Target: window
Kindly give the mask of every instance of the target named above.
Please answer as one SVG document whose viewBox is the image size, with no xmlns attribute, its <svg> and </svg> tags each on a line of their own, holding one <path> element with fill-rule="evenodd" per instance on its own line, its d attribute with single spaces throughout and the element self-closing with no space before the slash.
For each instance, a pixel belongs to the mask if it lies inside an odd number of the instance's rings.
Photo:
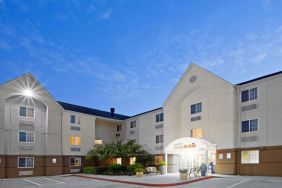
<svg viewBox="0 0 282 188">
<path fill-rule="evenodd" d="M 35 135 L 34 131 L 19 131 L 18 138 L 19 142 L 22 143 L 34 143 L 35 141 Z"/>
<path fill-rule="evenodd" d="M 70 167 L 80 167 L 81 165 L 81 158 L 79 157 L 71 157 L 70 160 Z"/>
<path fill-rule="evenodd" d="M 197 113 L 202 112 L 202 103 L 199 103 L 191 105 L 191 114 L 193 114 Z"/>
<path fill-rule="evenodd" d="M 241 163 L 244 164 L 258 164 L 259 162 L 259 150 L 249 150 L 247 151 L 241 151 Z"/>
<path fill-rule="evenodd" d="M 153 161 L 155 161 L 155 165 L 160 165 L 160 162 L 163 161 L 164 161 L 164 157 L 162 156 L 155 156 L 155 160 Z"/>
<path fill-rule="evenodd" d="M 122 126 L 121 125 L 117 125 L 117 132 L 120 132 L 122 130 Z"/>
<path fill-rule="evenodd" d="M 253 132 L 258 131 L 258 119 L 252 119 L 254 120 L 250 120 L 242 121 L 241 124 L 242 128 L 241 131 L 242 133 L 249 132 Z"/>
<path fill-rule="evenodd" d="M 223 154 L 221 153 L 220 152 L 218 156 L 221 161 L 223 158 Z"/>
<path fill-rule="evenodd" d="M 226 156 L 227 159 L 231 159 L 231 153 L 227 153 Z"/>
<path fill-rule="evenodd" d="M 70 122 L 71 124 L 75 124 L 76 120 L 76 116 L 74 115 L 70 115 Z"/>
<path fill-rule="evenodd" d="M 136 121 L 131 121 L 130 124 L 130 128 L 135 128 L 136 126 Z"/>
<path fill-rule="evenodd" d="M 163 113 L 159 113 L 161 114 L 156 114 L 156 122 L 162 122 L 163 120 Z"/>
<path fill-rule="evenodd" d="M 53 158 L 52 161 L 53 164 L 56 164 L 57 162 L 56 158 Z"/>
<path fill-rule="evenodd" d="M 122 158 L 118 158 L 116 160 L 118 161 L 115 163 L 121 165 L 122 163 Z"/>
<path fill-rule="evenodd" d="M 22 117 L 34 118 L 34 108 L 30 107 L 28 107 L 20 106 L 19 115 Z"/>
<path fill-rule="evenodd" d="M 202 138 L 202 128 L 195 128 L 197 129 L 192 129 L 191 132 L 191 137 L 196 138 Z"/>
<path fill-rule="evenodd" d="M 136 163 L 136 157 L 130 157 L 130 165 L 132 165 Z"/>
<path fill-rule="evenodd" d="M 18 157 L 18 168 L 34 168 L 34 158 L 32 157 Z"/>
<path fill-rule="evenodd" d="M 81 141 L 81 138 L 78 136 L 70 136 L 70 144 L 73 145 L 80 145 Z"/>
<path fill-rule="evenodd" d="M 97 145 L 101 145 L 102 144 L 102 140 L 95 140 L 95 144 Z"/>
<path fill-rule="evenodd" d="M 251 89 L 242 91 L 241 94 L 241 102 L 246 102 L 248 101 L 257 99 L 257 88 L 253 88 Z"/>
<path fill-rule="evenodd" d="M 163 135 L 157 135 L 156 138 L 156 142 L 157 144 L 162 143 L 163 143 Z"/>
</svg>

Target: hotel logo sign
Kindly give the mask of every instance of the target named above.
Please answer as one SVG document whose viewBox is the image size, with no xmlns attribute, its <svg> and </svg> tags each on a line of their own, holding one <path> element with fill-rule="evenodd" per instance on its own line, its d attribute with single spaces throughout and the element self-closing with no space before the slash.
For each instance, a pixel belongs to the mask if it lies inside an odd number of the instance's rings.
<svg viewBox="0 0 282 188">
<path fill-rule="evenodd" d="M 195 149 L 197 147 L 195 143 L 191 143 L 187 144 L 184 143 L 183 145 L 183 143 L 179 144 L 180 143 L 174 145 L 174 149 L 178 150 L 189 149 Z"/>
</svg>

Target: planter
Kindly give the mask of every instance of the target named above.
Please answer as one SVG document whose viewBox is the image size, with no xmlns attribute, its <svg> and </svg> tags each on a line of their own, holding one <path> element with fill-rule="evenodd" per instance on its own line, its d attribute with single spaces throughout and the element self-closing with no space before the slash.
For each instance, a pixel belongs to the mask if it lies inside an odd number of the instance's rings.
<svg viewBox="0 0 282 188">
<path fill-rule="evenodd" d="M 188 178 L 188 174 L 186 173 L 180 173 L 180 180 L 187 180 Z"/>
<path fill-rule="evenodd" d="M 138 177 L 142 177 L 143 176 L 143 172 L 136 172 L 136 176 Z"/>
<path fill-rule="evenodd" d="M 165 166 L 161 166 L 159 167 L 161 174 L 165 174 L 166 172 L 166 167 Z"/>
<path fill-rule="evenodd" d="M 202 164 L 200 168 L 201 176 L 206 176 L 207 170 L 207 165 L 203 164 Z"/>
</svg>

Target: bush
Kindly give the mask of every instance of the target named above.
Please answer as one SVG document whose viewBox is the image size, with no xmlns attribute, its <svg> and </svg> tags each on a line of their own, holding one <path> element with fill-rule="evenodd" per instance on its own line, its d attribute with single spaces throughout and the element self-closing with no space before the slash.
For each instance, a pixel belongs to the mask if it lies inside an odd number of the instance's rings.
<svg viewBox="0 0 282 188">
<path fill-rule="evenodd" d="M 96 172 L 97 172 L 95 167 L 91 167 L 89 165 L 88 167 L 84 167 L 83 169 L 83 173 L 88 174 L 96 174 Z"/>
<path fill-rule="evenodd" d="M 108 167 L 104 167 L 106 166 L 102 167 L 96 167 L 96 173 L 99 174 L 107 174 L 108 172 Z"/>
<path fill-rule="evenodd" d="M 163 161 L 160 161 L 159 165 L 161 166 L 165 166 L 167 164 Z"/>
<path fill-rule="evenodd" d="M 109 166 L 108 169 L 109 173 L 118 174 L 124 174 L 125 173 L 127 169 L 125 168 L 127 167 L 119 164 L 113 164 Z"/>
<path fill-rule="evenodd" d="M 142 168 L 137 168 L 133 171 L 136 172 L 144 172 L 144 169 Z"/>
<path fill-rule="evenodd" d="M 179 169 L 179 172 L 182 173 L 188 173 L 188 169 Z"/>
</svg>

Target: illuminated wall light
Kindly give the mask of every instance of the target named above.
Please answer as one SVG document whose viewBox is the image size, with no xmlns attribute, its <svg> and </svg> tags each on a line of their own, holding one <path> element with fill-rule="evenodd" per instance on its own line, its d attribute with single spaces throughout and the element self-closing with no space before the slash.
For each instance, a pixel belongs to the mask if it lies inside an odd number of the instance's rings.
<svg viewBox="0 0 282 188">
<path fill-rule="evenodd" d="M 33 97 L 33 91 L 29 89 L 25 89 L 23 92 L 23 95 L 29 97 Z"/>
</svg>

